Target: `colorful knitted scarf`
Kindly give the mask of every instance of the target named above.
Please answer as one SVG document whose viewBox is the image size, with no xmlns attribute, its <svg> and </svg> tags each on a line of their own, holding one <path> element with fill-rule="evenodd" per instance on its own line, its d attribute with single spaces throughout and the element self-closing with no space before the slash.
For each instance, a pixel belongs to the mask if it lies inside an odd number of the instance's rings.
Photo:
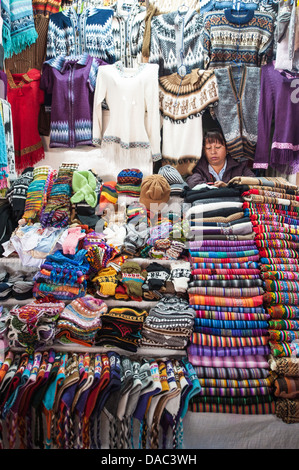
<svg viewBox="0 0 299 470">
<path fill-rule="evenodd" d="M 34 22 L 32 4 L 31 0 L 1 0 L 1 16 L 3 20 L 3 43 L 5 58 L 10 57 L 14 54 L 19 54 L 27 47 L 36 42 L 38 35 L 36 31 Z"/>
</svg>

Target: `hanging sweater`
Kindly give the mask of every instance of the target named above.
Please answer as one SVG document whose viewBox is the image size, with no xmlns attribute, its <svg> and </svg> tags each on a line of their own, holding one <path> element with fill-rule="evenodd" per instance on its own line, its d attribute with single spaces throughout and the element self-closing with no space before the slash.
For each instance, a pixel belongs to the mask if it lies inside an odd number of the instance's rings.
<svg viewBox="0 0 299 470">
<path fill-rule="evenodd" d="M 234 159 L 249 159 L 253 160 L 257 138 L 257 127 L 259 103 L 260 83 L 260 68 L 244 66 L 239 68 L 238 66 L 228 66 L 230 67 L 214 69 L 219 93 L 219 99 L 218 106 L 213 110 L 222 129 L 226 142 L 228 151 Z"/>
<path fill-rule="evenodd" d="M 160 126 L 158 84 L 158 65 L 142 63 L 134 69 L 125 69 L 120 61 L 115 64 L 100 67 L 98 72 L 94 99 L 93 122 L 93 139 L 95 144 L 101 145 L 105 156 L 114 168 L 116 178 L 118 173 L 125 168 L 139 168 L 145 177 L 152 173 L 152 162 L 161 159 L 160 144 Z M 104 98 L 109 108 L 110 115 L 107 129 L 103 132 L 103 119 L 102 102 Z"/>
<path fill-rule="evenodd" d="M 159 65 L 159 76 L 165 76 L 177 72 L 179 67 L 182 63 L 189 68 L 189 73 L 194 68 L 203 68 L 203 49 L 201 41 L 203 26 L 203 16 L 190 8 L 185 15 L 176 11 L 163 15 L 159 15 L 153 18 L 151 22 L 150 54 L 149 59 L 149 63 L 154 63 Z M 180 53 L 183 50 L 183 58 Z"/>
<path fill-rule="evenodd" d="M 47 93 L 52 94 L 52 98 L 50 134 L 50 147 L 68 147 L 73 148 L 79 145 L 92 145 L 92 109 L 98 66 L 106 63 L 91 57 L 86 53 L 78 56 L 68 57 L 61 56 L 51 59 L 44 63 L 40 87 Z"/>
<path fill-rule="evenodd" d="M 204 64 L 205 68 L 211 68 L 222 67 L 237 63 L 249 66 L 260 66 L 273 60 L 273 40 L 274 22 L 271 14 L 250 10 L 240 13 L 240 17 L 236 14 L 232 14 L 231 10 L 212 11 L 207 13 L 204 19 L 203 42 L 204 54 Z"/>
<path fill-rule="evenodd" d="M 99 9 L 92 7 L 85 9 L 82 14 L 77 14 L 73 7 L 69 7 L 67 10 L 56 13 L 50 16 L 48 31 L 47 42 L 46 59 L 48 60 L 59 55 L 69 56 L 74 55 L 79 55 L 85 52 L 108 63 L 113 63 L 115 59 L 114 54 L 114 45 L 112 33 L 112 21 L 113 11 L 107 8 Z"/>
<path fill-rule="evenodd" d="M 115 4 L 111 7 L 114 13 L 112 21 L 112 29 L 115 51 L 115 61 L 121 60 L 126 67 L 132 67 L 137 64 L 138 56 L 142 57 L 141 54 L 143 39 L 143 24 L 146 13 L 146 7 L 140 6 L 138 2 L 135 2 L 129 11 L 124 10 L 119 2 L 115 2 Z"/>
<path fill-rule="evenodd" d="M 159 78 L 159 91 L 160 111 L 162 118 L 162 165 L 169 165 L 175 166 L 182 176 L 186 176 L 190 175 L 197 162 L 201 158 L 203 133 L 202 128 L 202 114 L 208 106 L 213 106 L 218 99 L 218 94 L 216 80 L 213 71 L 207 71 L 195 69 L 189 74 L 182 78 L 176 73 Z"/>
<path fill-rule="evenodd" d="M 273 63 L 262 67 L 261 76 L 261 88 L 258 121 L 258 135 L 253 168 L 262 168 L 266 169 L 270 166 L 286 174 L 291 174 L 299 171 L 299 140 L 298 125 L 299 113 L 298 80 L 294 76 L 275 69 Z M 271 142 L 271 129 L 272 119 L 274 122 L 274 130 Z M 272 147 L 269 153 L 269 146 Z"/>
</svg>

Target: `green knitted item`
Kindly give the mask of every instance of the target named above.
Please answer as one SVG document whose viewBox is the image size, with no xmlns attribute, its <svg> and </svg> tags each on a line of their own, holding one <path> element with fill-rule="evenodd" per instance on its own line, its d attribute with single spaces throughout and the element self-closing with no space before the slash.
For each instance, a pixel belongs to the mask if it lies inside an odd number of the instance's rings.
<svg viewBox="0 0 299 470">
<path fill-rule="evenodd" d="M 95 191 L 97 182 L 95 177 L 91 171 L 76 171 L 73 173 L 72 186 L 74 194 L 71 198 L 71 202 L 75 204 L 84 201 L 93 208 L 97 205 L 97 195 Z"/>
</svg>

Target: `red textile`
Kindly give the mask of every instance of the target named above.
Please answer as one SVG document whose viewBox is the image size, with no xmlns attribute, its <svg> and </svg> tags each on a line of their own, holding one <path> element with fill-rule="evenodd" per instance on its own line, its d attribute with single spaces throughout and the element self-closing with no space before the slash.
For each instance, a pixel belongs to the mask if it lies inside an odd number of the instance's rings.
<svg viewBox="0 0 299 470">
<path fill-rule="evenodd" d="M 45 157 L 43 145 L 38 130 L 38 118 L 41 104 L 44 102 L 44 92 L 39 88 L 41 75 L 40 71 L 36 69 L 30 69 L 27 73 L 23 74 L 19 73 L 13 74 L 7 69 L 8 84 L 7 99 L 11 106 L 13 126 L 16 170 L 20 172 L 28 167 L 33 166 Z"/>
</svg>

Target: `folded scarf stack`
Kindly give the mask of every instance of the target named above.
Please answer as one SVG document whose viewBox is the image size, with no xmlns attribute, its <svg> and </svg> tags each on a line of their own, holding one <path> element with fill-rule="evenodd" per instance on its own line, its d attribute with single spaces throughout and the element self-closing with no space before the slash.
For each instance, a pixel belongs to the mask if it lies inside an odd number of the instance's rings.
<svg viewBox="0 0 299 470">
<path fill-rule="evenodd" d="M 299 423 L 299 358 L 295 357 L 275 357 L 271 354 L 269 361 L 271 369 L 276 374 L 276 378 L 274 382 L 274 392 L 276 399 L 276 415 L 286 423 Z"/>
<path fill-rule="evenodd" d="M 189 305 L 188 301 L 179 297 L 166 294 L 155 306 L 151 308 L 148 315 L 145 320 L 142 331 L 142 335 L 141 346 L 146 347 L 153 347 L 182 350 L 185 349 L 189 340 L 193 327 L 195 312 Z"/>
<path fill-rule="evenodd" d="M 9 315 L 7 336 L 9 341 L 10 347 L 23 347 L 30 352 L 39 347 L 52 345 L 54 341 L 56 332 L 56 321 L 66 305 L 62 302 L 40 302 L 34 301 L 25 305 L 11 309 Z"/>
<path fill-rule="evenodd" d="M 90 295 L 85 296 L 74 300 L 68 305 L 62 311 L 57 322 L 57 328 L 56 339 L 59 343 L 66 344 L 80 344 L 86 346 L 91 346 L 94 344 L 95 336 L 99 328 L 101 328 L 101 315 L 107 312 L 107 305 L 103 300 L 97 299 Z"/>
<path fill-rule="evenodd" d="M 196 369 L 201 386 L 201 393 L 190 402 L 190 410 L 197 412 L 210 412 L 252 414 L 273 414 L 275 410 L 273 394 L 273 383 L 266 358 L 270 351 L 268 333 L 268 316 L 263 306 L 264 289 L 259 270 L 259 251 L 254 240 L 254 235 L 250 218 L 244 215 L 242 193 L 248 186 L 228 186 L 224 188 L 202 188 L 187 192 L 185 200 L 193 205 L 186 211 L 194 234 L 194 240 L 188 242 L 189 256 L 191 267 L 191 278 L 187 289 L 190 306 L 195 310 L 194 327 L 187 350 L 189 360 Z M 220 233 L 217 228 L 223 229 Z"/>
<path fill-rule="evenodd" d="M 95 345 L 99 346 L 104 345 L 111 345 L 132 352 L 136 352 L 141 340 L 141 332 L 144 321 L 148 313 L 143 309 L 127 307 L 116 307 L 109 310 L 109 311 L 101 316 L 102 326 L 97 332 L 95 340 Z"/>
<path fill-rule="evenodd" d="M 40 270 L 34 277 L 35 283 L 33 289 L 33 296 L 38 299 L 51 295 L 58 300 L 73 300 L 79 297 L 84 297 L 87 289 L 87 280 L 90 267 L 86 255 L 87 251 L 83 249 L 78 251 L 73 255 L 64 255 L 62 250 L 56 250 L 52 255 L 48 255 L 42 264 Z"/>
<path fill-rule="evenodd" d="M 269 343 L 273 356 L 278 357 L 299 356 L 299 323 L 294 315 L 299 305 L 298 287 L 299 265 L 299 193 L 297 187 L 282 178 L 260 178 L 253 184 L 249 184 L 248 189 L 243 193 L 244 201 L 244 211 L 251 220 L 255 234 L 255 242 L 259 251 L 261 275 L 265 291 L 264 302 L 270 315 L 269 326 Z M 277 316 L 278 311 L 281 315 Z"/>
</svg>

